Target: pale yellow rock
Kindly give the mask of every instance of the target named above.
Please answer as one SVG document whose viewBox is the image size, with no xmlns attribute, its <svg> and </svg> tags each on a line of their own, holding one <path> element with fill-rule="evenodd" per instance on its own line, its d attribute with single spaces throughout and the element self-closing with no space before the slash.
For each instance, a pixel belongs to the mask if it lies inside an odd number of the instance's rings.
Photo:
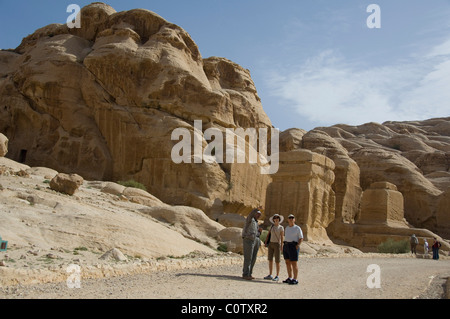
<svg viewBox="0 0 450 319">
<path fill-rule="evenodd" d="M 222 243 L 226 245 L 228 251 L 240 254 L 243 254 L 243 245 L 242 232 L 242 228 L 236 227 L 227 227 L 220 231 L 218 235 L 219 235 L 219 239 Z M 260 246 L 258 252 L 258 256 L 263 256 L 267 255 L 267 249 L 261 241 Z"/>
<path fill-rule="evenodd" d="M 279 140 L 279 146 L 280 152 L 286 152 L 297 149 L 302 148 L 302 137 L 307 133 L 305 130 L 293 128 L 294 129 L 289 129 L 280 133 Z"/>
<path fill-rule="evenodd" d="M 352 154 L 352 158 L 358 163 L 361 171 L 361 185 L 363 189 L 368 188 L 371 183 L 378 181 L 387 181 L 396 185 L 398 189 L 403 195 L 405 200 L 404 205 L 406 219 L 413 225 L 420 225 L 426 220 L 435 214 L 436 206 L 436 198 L 440 195 L 441 191 L 434 186 L 429 180 L 424 177 L 414 164 L 399 154 L 379 149 L 372 148 L 370 149 L 362 149 Z"/>
<path fill-rule="evenodd" d="M 175 228 L 186 237 L 209 245 L 214 248 L 216 248 L 217 244 L 216 240 L 220 231 L 226 227 L 212 220 L 202 211 L 193 207 L 181 206 L 174 206 L 164 205 L 166 206 L 152 207 L 148 207 L 140 209 L 142 213 L 150 216 Z"/>
<path fill-rule="evenodd" d="M 361 214 L 356 222 L 363 224 L 388 224 L 391 222 L 403 222 L 404 216 L 404 209 L 403 196 L 397 189 L 395 185 L 387 182 L 376 182 L 371 185 L 369 189 L 365 190 L 363 193 L 361 205 Z"/>
<path fill-rule="evenodd" d="M 302 141 L 302 147 L 326 156 L 332 159 L 336 166 L 334 170 L 335 176 L 335 181 L 332 186 L 336 197 L 336 221 L 350 222 L 354 222 L 355 218 L 359 213 L 362 190 L 360 186 L 360 169 L 356 162 L 349 156 L 348 152 L 337 140 L 330 136 L 327 132 L 338 137 L 353 137 L 353 134 L 347 133 L 343 130 L 338 128 L 320 128 L 311 131 L 304 135 Z"/>
<path fill-rule="evenodd" d="M 165 202 L 178 205 L 192 205 L 212 215 L 223 212 L 212 212 L 214 204 L 218 199 L 226 211 L 248 212 L 252 207 L 265 201 L 265 190 L 268 180 L 257 172 L 259 168 L 240 164 L 225 168 L 216 163 L 188 164 L 175 165 L 171 158 L 171 150 L 177 141 L 172 141 L 171 134 L 175 128 L 186 128 L 193 132 L 193 120 L 203 120 L 203 130 L 209 127 L 226 128 L 271 128 L 271 123 L 264 111 L 249 71 L 226 59 L 214 57 L 203 59 L 197 46 L 186 31 L 148 10 L 140 9 L 118 12 L 106 4 L 94 3 L 81 9 L 81 28 L 68 29 L 64 24 L 55 24 L 44 27 L 23 39 L 21 45 L 13 51 L 0 51 L 0 104 L 7 106 L 0 109 L 0 130 L 13 136 L 9 157 L 32 166 L 46 166 L 58 171 L 74 171 L 87 179 L 111 181 L 133 179 L 145 185 L 150 193 Z M 202 140 L 202 148 L 208 143 Z"/>
<path fill-rule="evenodd" d="M 148 192 L 141 189 L 130 187 L 125 187 L 121 194 L 128 198 L 130 201 L 148 206 L 164 206 L 165 204 L 160 200 Z"/>
<path fill-rule="evenodd" d="M 450 117 L 419 121 L 369 123 L 360 126 L 336 125 L 330 128 L 319 128 L 328 133 L 338 142 L 347 149 L 351 158 L 357 162 L 361 173 L 361 186 L 364 190 L 369 187 L 371 183 L 378 181 L 388 181 L 396 185 L 405 198 L 405 216 L 409 223 L 417 227 L 426 227 L 435 231 L 439 228 L 440 234 L 450 236 L 450 225 L 436 224 L 438 198 L 442 192 L 446 190 L 449 184 L 445 176 L 440 172 L 447 173 L 449 169 L 450 143 Z"/>
<path fill-rule="evenodd" d="M 16 162 L 8 158 L 4 157 L 0 157 L 0 166 L 3 166 L 10 170 L 14 172 L 25 171 L 31 168 L 30 167 L 30 166 Z"/>
<path fill-rule="evenodd" d="M 227 227 L 222 230 L 218 233 L 219 239 L 222 242 L 226 244 L 228 251 L 234 252 L 236 253 L 243 254 L 243 245 L 242 232 L 242 228 L 236 227 Z"/>
<path fill-rule="evenodd" d="M 8 151 L 8 140 L 6 136 L 1 133 L 0 134 L 0 157 L 5 157 Z"/>
<path fill-rule="evenodd" d="M 296 218 L 297 223 L 301 226 L 304 234 L 305 240 L 320 242 L 329 242 L 326 230 L 327 226 L 335 219 L 335 194 L 332 188 L 335 176 L 333 172 L 335 165 L 332 160 L 322 155 L 317 154 L 307 150 L 297 150 L 293 151 L 280 153 L 280 167 L 278 172 L 272 176 L 272 183 L 268 186 L 265 206 L 266 214 L 271 215 L 275 213 L 282 215 L 286 218 L 289 214 L 293 214 Z"/>
<path fill-rule="evenodd" d="M 448 188 L 446 192 L 443 192 L 440 196 L 438 200 L 438 203 L 436 215 L 436 220 L 437 228 L 439 232 L 445 234 L 449 233 L 448 226 L 450 223 L 450 188 Z"/>
<path fill-rule="evenodd" d="M 105 252 L 113 248 L 117 248 L 128 256 L 139 256 L 147 258 L 156 258 L 164 256 L 182 256 L 197 251 L 214 254 L 216 246 L 212 248 L 202 244 L 201 240 L 215 242 L 207 233 L 216 233 L 224 227 L 214 222 L 208 223 L 207 218 L 200 222 L 201 211 L 192 208 L 178 209 L 181 214 L 189 209 L 194 215 L 186 213 L 186 218 L 191 217 L 193 235 L 203 232 L 198 241 L 188 239 L 185 230 L 178 232 L 176 228 L 171 228 L 138 211 L 147 207 L 137 203 L 113 200 L 114 195 L 102 192 L 99 188 L 81 186 L 74 197 L 51 191 L 43 179 L 33 179 L 11 175 L 1 177 L 1 183 L 4 188 L 0 193 L 0 202 L 5 213 L 0 224 L 0 233 L 3 239 L 8 241 L 12 256 L 17 260 L 15 268 L 27 263 L 32 256 L 20 261 L 20 256 L 28 251 L 38 251 L 36 258 L 51 252 L 69 258 L 63 262 L 71 263 L 74 257 L 73 250 L 78 247 L 86 247 L 87 251 L 81 251 L 78 257 L 93 265 L 101 255 L 97 253 L 88 254 L 88 252 Z M 177 225 L 181 227 L 183 223 L 181 218 Z M 61 246 L 61 251 L 52 251 Z M 86 180 L 86 185 L 91 184 Z M 14 165 L 8 165 L 14 169 Z"/>
<path fill-rule="evenodd" d="M 224 214 L 220 215 L 217 219 L 218 222 L 226 227 L 234 227 L 243 228 L 245 224 L 245 218 L 242 216 L 237 214 L 229 213 L 228 214 Z"/>
<path fill-rule="evenodd" d="M 39 176 L 47 180 L 50 180 L 54 178 L 58 173 L 57 171 L 44 167 L 33 167 L 31 168 L 26 170 L 27 173 L 31 175 L 34 175 Z"/>
<path fill-rule="evenodd" d="M 104 182 L 102 185 L 101 190 L 102 192 L 107 193 L 114 195 L 118 195 L 116 196 L 122 195 L 126 187 L 122 185 L 112 182 Z"/>
</svg>

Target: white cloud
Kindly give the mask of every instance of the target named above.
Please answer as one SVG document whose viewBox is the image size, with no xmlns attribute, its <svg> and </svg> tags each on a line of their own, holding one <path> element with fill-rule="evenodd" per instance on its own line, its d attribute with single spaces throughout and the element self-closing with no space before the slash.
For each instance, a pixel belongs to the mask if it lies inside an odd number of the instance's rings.
<svg viewBox="0 0 450 319">
<path fill-rule="evenodd" d="M 324 51 L 300 65 L 292 67 L 288 70 L 272 70 L 267 79 L 269 88 L 273 95 L 291 104 L 298 114 L 319 125 L 331 125 L 341 123 L 356 125 L 371 122 L 382 122 L 390 120 L 417 120 L 437 117 L 450 116 L 450 39 L 430 50 L 428 54 L 420 57 L 415 56 L 394 65 L 376 66 L 351 63 L 335 51 L 331 50 Z"/>
<path fill-rule="evenodd" d="M 450 55 L 450 39 L 448 39 L 448 40 L 439 45 L 438 45 L 431 49 L 427 57 L 430 58 L 446 55 Z"/>
</svg>

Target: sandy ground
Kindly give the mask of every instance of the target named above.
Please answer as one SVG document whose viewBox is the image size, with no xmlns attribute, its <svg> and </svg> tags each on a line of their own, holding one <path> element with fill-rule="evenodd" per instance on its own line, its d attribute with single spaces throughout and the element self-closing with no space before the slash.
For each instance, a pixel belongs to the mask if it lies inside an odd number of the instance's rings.
<svg viewBox="0 0 450 319">
<path fill-rule="evenodd" d="M 351 257 L 339 256 L 326 258 L 303 256 L 299 264 L 299 285 L 289 285 L 281 283 L 287 276 L 285 264 L 281 264 L 280 282 L 274 282 L 262 279 L 268 274 L 268 263 L 262 256 L 254 268 L 255 280 L 249 281 L 241 279 L 241 264 L 228 265 L 156 272 L 127 276 L 98 279 L 81 279 L 79 288 L 69 288 L 66 282 L 0 288 L 0 298 L 24 299 L 87 299 L 241 299 L 414 299 L 444 299 L 447 279 L 450 275 L 450 257 L 444 257 L 439 260 L 416 258 L 409 255 L 388 257 L 376 254 L 369 254 L 361 257 Z M 380 288 L 369 288 L 366 282 L 372 283 L 374 272 L 368 272 L 369 265 L 378 265 L 380 272 Z"/>
</svg>

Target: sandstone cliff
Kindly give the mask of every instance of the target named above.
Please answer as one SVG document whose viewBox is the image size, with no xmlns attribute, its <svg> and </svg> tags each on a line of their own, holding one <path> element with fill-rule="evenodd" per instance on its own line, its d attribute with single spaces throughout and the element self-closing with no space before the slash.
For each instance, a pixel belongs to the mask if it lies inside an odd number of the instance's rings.
<svg viewBox="0 0 450 319">
<path fill-rule="evenodd" d="M 88 179 L 117 181 L 131 178 L 144 184 L 151 193 L 166 202 L 197 207 L 213 215 L 214 207 L 246 211 L 264 201 L 265 190 L 254 192 L 268 183 L 268 177 L 259 175 L 251 165 L 241 164 L 225 167 L 215 163 L 187 164 L 173 164 L 170 151 L 176 142 L 171 140 L 171 133 L 176 128 L 185 128 L 194 133 L 193 120 L 203 120 L 203 129 L 215 127 L 223 131 L 227 128 L 271 128 L 271 122 L 264 112 L 249 71 L 226 59 L 214 57 L 203 59 L 197 46 L 186 31 L 150 11 L 141 9 L 119 12 L 104 3 L 94 3 L 81 9 L 81 29 L 70 29 L 64 24 L 52 24 L 42 28 L 27 36 L 15 50 L 0 51 L 0 130 L 9 140 L 9 158 L 34 166 L 47 166 L 61 172 L 76 173 Z M 201 143 L 204 149 L 208 144 L 203 137 Z"/>
<path fill-rule="evenodd" d="M 292 149 L 308 149 L 331 158 L 336 163 L 334 190 L 336 194 L 336 218 L 338 222 L 352 223 L 358 220 L 360 214 L 362 191 L 368 189 L 373 182 L 389 182 L 395 185 L 404 196 L 404 211 L 406 220 L 413 226 L 428 229 L 446 237 L 450 236 L 448 189 L 450 185 L 450 118 L 439 118 L 422 121 L 368 123 L 360 126 L 336 125 L 329 127 L 319 127 L 308 132 L 296 130 L 287 130 L 281 134 L 280 139 L 285 143 L 280 145 Z"/>
</svg>

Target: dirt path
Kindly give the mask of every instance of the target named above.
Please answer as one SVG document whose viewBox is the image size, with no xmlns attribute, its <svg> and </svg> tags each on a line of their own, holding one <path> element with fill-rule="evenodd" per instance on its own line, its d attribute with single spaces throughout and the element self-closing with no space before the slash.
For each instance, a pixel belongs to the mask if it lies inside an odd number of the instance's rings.
<svg viewBox="0 0 450 319">
<path fill-rule="evenodd" d="M 450 258 L 435 261 L 430 259 L 418 259 L 411 257 L 396 258 L 376 257 L 360 257 L 316 258 L 302 258 L 299 264 L 299 285 L 295 286 L 263 280 L 268 273 L 267 261 L 262 260 L 257 263 L 253 275 L 258 278 L 252 282 L 241 279 L 241 265 L 233 265 L 162 272 L 112 278 L 81 281 L 81 288 L 68 288 L 66 283 L 48 284 L 0 288 L 0 298 L 22 298 L 33 299 L 37 298 L 94 299 L 114 299 L 118 298 L 149 299 L 161 298 L 168 299 L 301 299 L 395 299 L 428 298 L 443 298 L 443 284 L 450 275 Z M 367 284 L 368 278 L 376 275 L 374 271 L 368 272 L 368 265 L 378 265 L 380 272 L 380 288 L 369 288 Z M 284 280 L 287 276 L 285 265 L 281 264 L 280 280 Z M 377 282 L 368 280 L 371 284 Z"/>
</svg>

